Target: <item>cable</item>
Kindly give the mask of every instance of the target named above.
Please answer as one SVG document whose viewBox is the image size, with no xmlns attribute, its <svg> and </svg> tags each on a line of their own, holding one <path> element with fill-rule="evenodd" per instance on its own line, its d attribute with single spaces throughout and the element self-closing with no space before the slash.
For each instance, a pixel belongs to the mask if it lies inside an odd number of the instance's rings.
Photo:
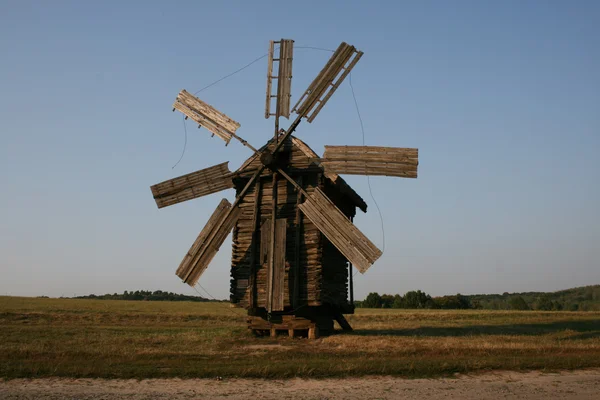
<svg viewBox="0 0 600 400">
<path fill-rule="evenodd" d="M 334 50 L 324 48 L 308 46 L 294 46 L 295 49 L 309 49 L 325 51 L 334 53 L 336 51 Z"/>
<path fill-rule="evenodd" d="M 172 169 L 173 169 L 179 164 L 183 157 L 185 153 L 187 145 L 187 134 L 186 121 L 185 116 L 182 115 L 182 120 L 184 128 L 185 137 L 184 146 L 180 157 L 178 161 L 173 165 Z"/>
<path fill-rule="evenodd" d="M 265 54 L 257 58 L 244 66 L 233 72 L 225 76 L 206 86 L 198 90 L 198 91 L 194 92 L 194 96 L 195 95 L 215 85 L 223 80 L 228 78 L 238 73 L 252 65 L 262 59 L 268 55 L 268 53 Z"/>
<path fill-rule="evenodd" d="M 207 89 L 228 78 L 238 73 L 254 64 L 268 55 L 268 52 L 233 72 L 220 78 L 195 92 L 194 91 L 194 95 L 195 95 Z M 177 166 L 182 159 L 185 153 L 187 144 L 187 131 L 185 123 L 185 117 L 183 123 L 184 124 L 185 140 L 183 149 L 181 155 L 179 159 L 172 168 L 173 170 Z"/>
<path fill-rule="evenodd" d="M 382 235 L 383 244 L 382 245 L 382 253 L 385 252 L 385 235 L 384 222 L 381 210 L 373 194 L 372 189 L 370 182 L 370 177 L 371 176 L 367 175 L 367 181 L 370 195 L 377 209 L 380 218 Z M 365 134 L 363 121 L 360 112 L 358 104 L 352 83 L 352 74 L 350 71 L 349 76 L 349 82 L 355 106 L 360 123 L 361 130 L 362 136 L 362 143 L 365 147 Z"/>
<path fill-rule="evenodd" d="M 218 302 L 224 304 L 219 300 L 218 300 L 207 291 L 200 283 L 196 283 L 209 297 Z M 246 314 L 241 314 L 234 311 L 230 308 L 226 306 L 224 307 L 238 317 L 240 316 L 244 316 Z M 195 286 L 192 286 L 192 287 L 200 297 L 202 297 L 201 293 L 197 290 Z"/>
</svg>

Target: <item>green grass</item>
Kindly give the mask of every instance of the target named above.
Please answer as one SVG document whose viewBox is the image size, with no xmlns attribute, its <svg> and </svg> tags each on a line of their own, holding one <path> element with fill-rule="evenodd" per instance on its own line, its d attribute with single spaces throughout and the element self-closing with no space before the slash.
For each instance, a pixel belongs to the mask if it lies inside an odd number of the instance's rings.
<svg viewBox="0 0 600 400">
<path fill-rule="evenodd" d="M 497 369 L 510 370 L 552 370 L 600 367 L 600 312 L 552 312 L 401 310 L 378 310 L 360 309 L 348 319 L 355 329 L 355 333 L 335 335 L 317 340 L 278 338 L 255 338 L 246 330 L 244 310 L 230 308 L 226 303 L 155 302 L 0 297 L 0 378 L 57 376 L 72 377 L 137 378 L 164 377 L 323 377 L 376 374 L 402 375 L 412 377 L 437 376 Z"/>
</svg>

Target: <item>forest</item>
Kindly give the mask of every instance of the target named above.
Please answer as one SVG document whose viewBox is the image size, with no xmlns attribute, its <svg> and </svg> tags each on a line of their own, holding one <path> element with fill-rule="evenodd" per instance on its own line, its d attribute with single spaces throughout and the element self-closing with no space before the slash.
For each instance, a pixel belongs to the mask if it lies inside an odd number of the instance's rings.
<svg viewBox="0 0 600 400">
<path fill-rule="evenodd" d="M 369 294 L 364 301 L 355 301 L 356 308 L 386 308 L 409 309 L 477 309 L 500 310 L 527 310 L 550 311 L 600 311 L 600 285 L 593 285 L 552 292 L 534 292 L 491 294 L 461 295 L 461 294 L 433 297 L 420 290 L 407 292 L 403 295 L 379 294 L 375 292 Z"/>
</svg>

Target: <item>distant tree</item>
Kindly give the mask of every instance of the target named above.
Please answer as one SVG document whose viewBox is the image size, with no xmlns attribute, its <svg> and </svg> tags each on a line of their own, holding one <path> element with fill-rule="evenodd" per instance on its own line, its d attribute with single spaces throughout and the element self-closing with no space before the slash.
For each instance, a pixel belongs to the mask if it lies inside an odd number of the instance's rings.
<svg viewBox="0 0 600 400">
<path fill-rule="evenodd" d="M 382 304 L 382 300 L 380 295 L 379 294 L 375 292 L 371 292 L 363 302 L 361 307 L 368 308 L 381 308 Z"/>
<path fill-rule="evenodd" d="M 428 308 L 428 306 L 431 306 L 431 296 L 420 290 L 415 291 L 411 291 L 407 292 L 404 296 L 404 302 L 403 300 L 404 307 L 402 308 L 415 309 Z"/>
<path fill-rule="evenodd" d="M 402 296 L 398 294 L 397 293 L 394 297 L 394 300 L 392 304 L 392 308 L 397 309 L 403 308 L 403 302 L 404 300 Z"/>
<path fill-rule="evenodd" d="M 524 299 L 520 296 L 515 296 L 510 299 L 509 304 L 511 310 L 528 310 L 530 309 L 528 305 Z"/>
<path fill-rule="evenodd" d="M 553 310 L 553 303 L 550 299 L 549 296 L 544 295 L 544 296 L 539 297 L 536 303 L 536 309 L 542 311 L 549 311 Z"/>
<path fill-rule="evenodd" d="M 438 297 L 433 300 L 437 307 L 443 309 L 468 309 L 472 308 L 471 302 L 469 298 L 460 294 L 452 296 L 446 296 Z"/>
<path fill-rule="evenodd" d="M 382 295 L 381 296 L 381 303 L 382 303 L 381 307 L 384 308 L 392 308 L 393 300 L 394 302 L 394 296 L 392 295 L 384 294 Z"/>
</svg>

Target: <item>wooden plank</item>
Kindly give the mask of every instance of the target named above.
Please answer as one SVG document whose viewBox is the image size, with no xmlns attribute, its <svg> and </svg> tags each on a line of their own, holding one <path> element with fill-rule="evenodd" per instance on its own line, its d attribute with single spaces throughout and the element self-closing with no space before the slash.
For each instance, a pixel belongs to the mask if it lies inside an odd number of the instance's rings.
<svg viewBox="0 0 600 400">
<path fill-rule="evenodd" d="M 276 243 L 275 239 L 276 231 L 277 207 L 277 173 L 273 173 L 272 178 L 272 192 L 271 197 L 272 201 L 271 206 L 271 221 L 269 245 L 270 243 L 269 253 L 268 268 L 269 274 L 267 275 L 268 279 L 267 286 L 267 311 L 272 312 L 273 303 L 274 281 L 275 268 L 274 264 L 275 260 L 275 247 Z"/>
<path fill-rule="evenodd" d="M 188 174 L 159 183 L 150 187 L 158 208 L 161 208 L 192 199 L 200 197 L 234 187 L 232 180 L 232 174 L 228 167 L 228 161 L 220 164 Z"/>
<path fill-rule="evenodd" d="M 298 113 L 298 115 L 306 116 L 312 107 L 321 95 L 323 90 L 325 89 L 322 84 L 331 73 L 332 66 L 342 55 L 346 51 L 349 46 L 346 42 L 342 42 L 317 76 L 311 83 L 307 89 L 300 98 L 292 110 Z"/>
<path fill-rule="evenodd" d="M 317 227 L 338 250 L 363 274 L 383 253 L 346 218 L 344 214 L 331 202 L 319 188 L 316 188 L 314 192 L 299 207 L 302 211 Z"/>
<path fill-rule="evenodd" d="M 409 164 L 418 164 L 418 149 L 414 148 L 377 147 L 375 146 L 334 146 L 326 145 L 323 159 L 330 161 L 345 161 L 353 157 L 359 157 L 360 160 L 369 161 L 403 162 Z"/>
<path fill-rule="evenodd" d="M 299 207 L 302 201 L 302 194 L 300 191 L 297 195 L 296 211 L 295 224 L 294 263 L 293 268 L 293 288 L 292 307 L 295 309 L 299 307 L 299 292 L 300 258 L 301 237 L 302 231 L 302 214 Z M 302 175 L 298 179 L 298 185 L 302 188 Z"/>
<path fill-rule="evenodd" d="M 338 88 L 360 59 L 364 53 L 359 50 L 354 57 L 347 67 L 346 66 L 342 73 L 335 82 L 336 83 L 331 83 L 327 93 L 322 99 L 314 110 L 311 114 L 307 119 L 309 123 L 313 121 L 316 116 L 328 101 Z"/>
<path fill-rule="evenodd" d="M 336 311 L 334 315 L 335 320 L 337 321 L 341 328 L 345 331 L 353 331 L 353 329 L 341 312 L 337 311 Z"/>
<path fill-rule="evenodd" d="M 320 111 L 362 56 L 362 52 L 356 50 L 355 47 L 343 42 L 338 47 L 330 59 L 295 105 L 293 111 L 306 118 L 309 123 L 313 121 L 316 116 Z M 348 65 L 345 65 L 351 60 Z"/>
<path fill-rule="evenodd" d="M 411 178 L 417 178 L 418 166 L 418 149 L 408 148 L 379 147 L 371 146 L 325 146 L 326 150 L 323 158 L 320 160 L 321 164 L 326 170 L 340 174 L 371 175 L 393 176 Z"/>
<path fill-rule="evenodd" d="M 217 252 L 239 217 L 240 209 L 236 207 L 231 213 L 230 210 L 232 207 L 227 199 L 223 199 L 189 250 L 184 257 L 176 273 L 183 281 L 191 286 L 195 285 L 201 275 Z"/>
<path fill-rule="evenodd" d="M 230 202 L 226 199 L 222 199 L 221 201 L 196 239 L 188 252 L 184 257 L 180 265 L 176 271 L 176 275 L 183 279 L 187 277 L 191 268 L 191 261 L 193 258 L 200 250 L 201 245 L 205 242 L 211 231 L 217 223 L 219 223 L 222 216 L 225 210 L 231 207 Z"/>
<path fill-rule="evenodd" d="M 280 218 L 276 220 L 275 229 L 275 251 L 273 259 L 273 270 L 271 311 L 284 311 L 285 274 L 286 238 L 287 222 L 287 218 Z"/>
<path fill-rule="evenodd" d="M 379 176 L 391 176 L 409 178 L 418 178 L 417 166 L 397 163 L 383 163 L 354 161 L 348 161 L 346 162 L 323 162 L 322 165 L 327 171 L 334 172 L 340 174 L 360 175 Z"/>
<path fill-rule="evenodd" d="M 178 95 L 172 107 L 179 111 L 228 143 L 231 139 L 235 132 L 240 126 L 240 124 L 223 113 L 184 90 L 182 90 Z"/>
<path fill-rule="evenodd" d="M 267 82 L 266 97 L 265 118 L 267 119 L 270 117 L 271 113 L 270 109 L 271 105 L 272 81 L 273 63 L 274 41 L 271 39 L 268 54 L 268 61 Z"/>
<path fill-rule="evenodd" d="M 279 110 L 279 115 L 289 118 L 290 114 L 291 81 L 292 77 L 293 47 L 294 40 L 292 40 L 281 39 L 280 44 L 279 73 L 277 98 Z"/>
<path fill-rule="evenodd" d="M 259 180 L 255 183 L 254 203 L 252 221 L 252 230 L 250 263 L 249 282 L 249 307 L 253 309 L 256 305 L 256 275 L 257 253 L 258 251 L 257 246 L 259 230 L 258 222 L 260 217 L 260 205 L 261 181 Z"/>
<path fill-rule="evenodd" d="M 262 224 L 260 230 L 261 239 L 260 242 L 260 258 L 259 263 L 266 267 L 268 264 L 270 248 L 270 241 L 271 223 L 271 219 L 266 219 Z"/>
</svg>

